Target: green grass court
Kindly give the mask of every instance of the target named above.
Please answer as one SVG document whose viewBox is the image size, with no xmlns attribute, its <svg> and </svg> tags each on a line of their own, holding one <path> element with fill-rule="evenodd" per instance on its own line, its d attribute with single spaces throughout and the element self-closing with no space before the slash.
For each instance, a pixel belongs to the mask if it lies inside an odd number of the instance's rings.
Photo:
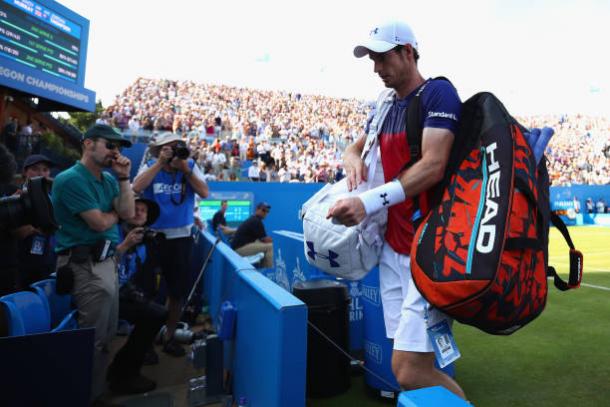
<svg viewBox="0 0 610 407">
<path fill-rule="evenodd" d="M 454 324 L 454 331 L 462 356 L 456 363 L 457 379 L 474 405 L 483 407 L 534 406 L 610 406 L 610 228 L 594 227 L 574 227 L 569 229 L 575 245 L 584 255 L 583 287 L 566 292 L 557 291 L 549 279 L 549 294 L 545 311 L 534 321 L 511 336 L 503 337 L 490 335 L 473 328 L 458 323 Z M 354 378 L 352 389 L 347 394 L 331 399 L 310 401 L 309 405 L 318 407 L 333 406 L 356 406 L 360 407 L 390 405 L 367 397 L 364 392 L 361 378 Z M 567 276 L 568 258 L 568 248 L 557 230 L 551 229 L 550 262 L 563 276 Z"/>
</svg>

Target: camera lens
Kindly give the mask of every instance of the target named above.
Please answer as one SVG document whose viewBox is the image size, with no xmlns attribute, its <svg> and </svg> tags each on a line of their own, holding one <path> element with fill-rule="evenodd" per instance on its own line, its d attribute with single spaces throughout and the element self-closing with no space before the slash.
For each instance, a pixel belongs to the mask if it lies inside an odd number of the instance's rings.
<svg viewBox="0 0 610 407">
<path fill-rule="evenodd" d="M 21 196 L 15 196 L 0 198 L 0 225 L 7 230 L 11 230 L 28 223 L 26 218 L 25 205 L 24 201 L 26 197 L 23 195 Z"/>
<path fill-rule="evenodd" d="M 186 144 L 180 142 L 174 146 L 173 149 L 174 157 L 176 157 L 180 159 L 186 159 L 190 156 L 190 152 Z"/>
<path fill-rule="evenodd" d="M 4 228 L 10 230 L 26 224 L 30 224 L 46 233 L 52 233 L 58 228 L 54 218 L 52 203 L 49 197 L 50 182 L 45 177 L 36 177 L 29 180 L 27 184 L 26 191 L 19 196 L 15 197 L 8 197 L 0 199 L 0 225 Z"/>
</svg>

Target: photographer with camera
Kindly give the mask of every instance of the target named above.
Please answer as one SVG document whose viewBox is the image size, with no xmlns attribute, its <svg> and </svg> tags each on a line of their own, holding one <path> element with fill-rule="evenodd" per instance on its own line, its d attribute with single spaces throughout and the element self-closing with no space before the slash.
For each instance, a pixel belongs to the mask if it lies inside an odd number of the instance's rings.
<svg viewBox="0 0 610 407">
<path fill-rule="evenodd" d="M 177 357 L 185 355 L 184 349 L 174 340 L 173 336 L 181 315 L 183 302 L 188 292 L 190 259 L 193 248 L 193 239 L 191 233 L 194 222 L 195 193 L 202 198 L 208 197 L 208 187 L 204 180 L 203 174 L 195 162 L 189 158 L 189 151 L 179 135 L 167 132 L 159 135 L 150 146 L 153 159 L 142 166 L 133 184 L 133 188 L 136 193 L 142 193 L 145 198 L 155 201 L 160 207 L 160 218 L 150 227 L 156 231 L 163 232 L 167 238 L 159 247 L 159 257 L 162 273 L 167 285 L 169 315 L 164 340 L 163 351 Z"/>
<path fill-rule="evenodd" d="M 29 285 L 35 282 L 49 277 L 49 275 L 55 271 L 56 264 L 55 243 L 53 234 L 44 232 L 30 224 L 19 227 L 14 233 L 18 240 L 19 261 L 18 284 L 20 289 L 27 289 Z M 26 158 L 23 165 L 23 174 L 24 183 L 22 187 L 24 191 L 27 187 L 27 182 L 33 178 L 38 177 L 43 177 L 50 181 L 50 170 L 55 165 L 53 161 L 44 155 L 38 154 L 33 154 Z"/>
<path fill-rule="evenodd" d="M 116 252 L 119 259 L 119 278 L 120 282 L 119 299 L 119 317 L 131 323 L 134 327 L 126 343 L 118 352 L 109 368 L 107 377 L 110 389 L 117 393 L 128 394 L 142 393 L 152 391 L 156 386 L 155 382 L 141 375 L 140 370 L 144 362 L 146 353 L 152 348 L 154 339 L 167 317 L 167 309 L 152 300 L 155 293 L 155 275 L 158 262 L 155 255 L 158 251 L 158 244 L 164 237 L 146 228 L 157 220 L 160 213 L 159 206 L 151 200 L 137 198 L 135 204 L 135 216 L 122 224 L 121 230 L 124 236 L 122 242 L 117 245 Z"/>
<path fill-rule="evenodd" d="M 82 140 L 82 158 L 75 165 L 59 174 L 53 182 L 52 199 L 55 216 L 61 227 L 56 233 L 57 271 L 57 291 L 70 292 L 78 310 L 78 322 L 80 328 L 95 327 L 95 346 L 94 350 L 92 395 L 94 399 L 103 394 L 108 353 L 107 345 L 116 333 L 118 321 L 118 288 L 117 267 L 114 252 L 119 236 L 117 224 L 120 218 L 127 219 L 134 217 L 134 199 L 129 180 L 131 161 L 120 154 L 121 147 L 132 145 L 109 125 L 97 124 L 86 130 Z M 103 169 L 113 169 L 118 179 Z"/>
</svg>

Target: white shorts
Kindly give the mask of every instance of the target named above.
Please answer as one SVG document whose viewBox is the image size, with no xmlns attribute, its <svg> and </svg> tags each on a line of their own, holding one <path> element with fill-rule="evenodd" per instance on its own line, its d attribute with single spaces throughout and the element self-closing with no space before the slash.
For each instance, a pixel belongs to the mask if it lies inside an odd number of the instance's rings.
<svg viewBox="0 0 610 407">
<path fill-rule="evenodd" d="M 451 324 L 452 320 L 443 313 L 434 308 L 430 309 L 430 305 L 420 294 L 411 277 L 410 262 L 410 257 L 395 252 L 389 245 L 385 244 L 382 253 L 379 266 L 380 274 L 380 290 L 384 313 L 384 319 L 387 337 L 394 340 L 394 350 L 420 352 L 434 352 L 426 328 L 446 319 Z"/>
</svg>

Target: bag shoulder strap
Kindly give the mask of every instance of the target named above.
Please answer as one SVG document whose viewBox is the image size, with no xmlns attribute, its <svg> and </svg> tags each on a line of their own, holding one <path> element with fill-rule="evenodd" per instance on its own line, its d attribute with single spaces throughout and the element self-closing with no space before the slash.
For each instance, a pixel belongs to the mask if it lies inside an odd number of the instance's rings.
<svg viewBox="0 0 610 407">
<path fill-rule="evenodd" d="M 547 275 L 554 277 L 554 284 L 557 289 L 564 291 L 571 289 L 578 288 L 581 284 L 583 268 L 583 256 L 581 252 L 576 249 L 574 245 L 568 230 L 565 224 L 557 214 L 551 212 L 550 220 L 553 224 L 560 232 L 566 241 L 570 249 L 569 256 L 569 275 L 568 282 L 565 282 L 557 273 L 554 267 L 549 266 L 547 270 Z"/>
<path fill-rule="evenodd" d="M 393 99 L 396 92 L 392 89 L 386 89 L 381 92 L 376 102 L 374 115 L 369 127 L 369 130 L 361 156 L 362 160 L 366 160 L 367 156 L 376 145 L 378 135 L 381 129 L 381 127 L 389 109 L 389 104 Z"/>
<path fill-rule="evenodd" d="M 409 103 L 406 116 L 406 137 L 410 152 L 410 159 L 406 166 L 402 169 L 406 169 L 413 165 L 421 156 L 421 147 L 423 130 L 421 120 L 421 96 L 428 84 L 435 80 L 443 80 L 450 82 L 446 77 L 439 76 L 425 82 L 420 87 L 413 99 Z"/>
</svg>

